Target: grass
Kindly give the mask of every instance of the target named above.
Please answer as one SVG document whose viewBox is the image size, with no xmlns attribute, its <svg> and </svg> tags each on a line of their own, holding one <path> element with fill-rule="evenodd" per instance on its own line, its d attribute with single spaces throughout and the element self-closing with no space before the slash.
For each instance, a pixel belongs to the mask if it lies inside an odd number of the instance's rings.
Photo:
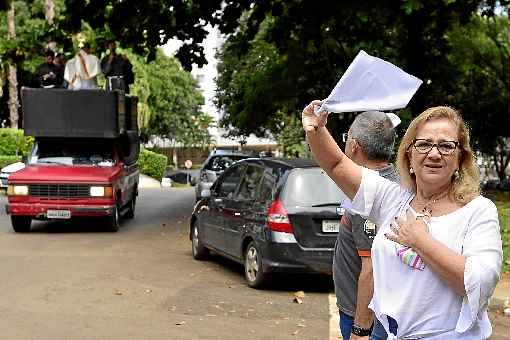
<svg viewBox="0 0 510 340">
<path fill-rule="evenodd" d="M 510 192 L 493 191 L 485 192 L 485 196 L 489 198 L 494 201 L 498 209 L 500 226 L 501 232 L 501 236 L 503 244 L 503 272 L 510 272 Z"/>
</svg>

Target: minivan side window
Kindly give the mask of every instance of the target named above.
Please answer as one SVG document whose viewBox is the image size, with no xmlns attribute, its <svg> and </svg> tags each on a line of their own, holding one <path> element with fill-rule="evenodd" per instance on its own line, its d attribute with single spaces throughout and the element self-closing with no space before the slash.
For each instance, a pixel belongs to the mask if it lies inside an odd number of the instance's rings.
<svg viewBox="0 0 510 340">
<path fill-rule="evenodd" d="M 215 191 L 218 197 L 232 198 L 235 192 L 240 181 L 245 168 L 242 164 L 241 166 L 236 166 L 227 170 L 218 186 Z"/>
<path fill-rule="evenodd" d="M 256 197 L 257 190 L 263 174 L 264 173 L 264 169 L 258 166 L 249 165 L 247 169 L 244 176 L 240 186 L 239 191 L 236 197 L 241 200 L 248 200 L 255 199 Z"/>
</svg>

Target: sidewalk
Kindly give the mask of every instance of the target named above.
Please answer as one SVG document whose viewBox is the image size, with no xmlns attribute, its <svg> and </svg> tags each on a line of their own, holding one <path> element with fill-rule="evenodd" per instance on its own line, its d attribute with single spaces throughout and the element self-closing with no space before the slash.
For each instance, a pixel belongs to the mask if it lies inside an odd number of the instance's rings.
<svg viewBox="0 0 510 340">
<path fill-rule="evenodd" d="M 140 174 L 139 177 L 139 183 L 138 187 L 141 188 L 161 188 L 161 185 L 159 181 L 143 174 Z"/>
<path fill-rule="evenodd" d="M 502 274 L 499 282 L 490 301 L 490 307 L 501 309 L 502 308 L 510 308 L 510 272 Z"/>
</svg>

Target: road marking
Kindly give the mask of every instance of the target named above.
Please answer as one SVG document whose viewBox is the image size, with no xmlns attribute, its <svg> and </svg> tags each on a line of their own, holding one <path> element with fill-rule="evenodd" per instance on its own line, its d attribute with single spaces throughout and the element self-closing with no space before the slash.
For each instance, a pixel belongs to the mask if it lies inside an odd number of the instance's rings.
<svg viewBox="0 0 510 340">
<path fill-rule="evenodd" d="M 338 308 L 336 304 L 336 298 L 335 294 L 329 294 L 328 298 L 329 302 L 329 340 L 336 340 L 341 339 L 340 333 L 339 330 L 339 313 Z"/>
</svg>

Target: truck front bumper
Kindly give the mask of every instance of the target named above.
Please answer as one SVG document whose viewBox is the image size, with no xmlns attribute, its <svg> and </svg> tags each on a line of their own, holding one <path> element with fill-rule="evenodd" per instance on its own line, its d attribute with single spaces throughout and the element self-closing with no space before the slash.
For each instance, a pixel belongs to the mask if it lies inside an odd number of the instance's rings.
<svg viewBox="0 0 510 340">
<path fill-rule="evenodd" d="M 36 219 L 47 219 L 47 210 L 63 210 L 70 211 L 71 217 L 97 217 L 111 215 L 115 206 L 116 205 L 87 205 L 65 204 L 57 204 L 59 205 L 42 203 L 10 203 L 5 206 L 6 213 L 17 216 L 29 216 Z"/>
</svg>

